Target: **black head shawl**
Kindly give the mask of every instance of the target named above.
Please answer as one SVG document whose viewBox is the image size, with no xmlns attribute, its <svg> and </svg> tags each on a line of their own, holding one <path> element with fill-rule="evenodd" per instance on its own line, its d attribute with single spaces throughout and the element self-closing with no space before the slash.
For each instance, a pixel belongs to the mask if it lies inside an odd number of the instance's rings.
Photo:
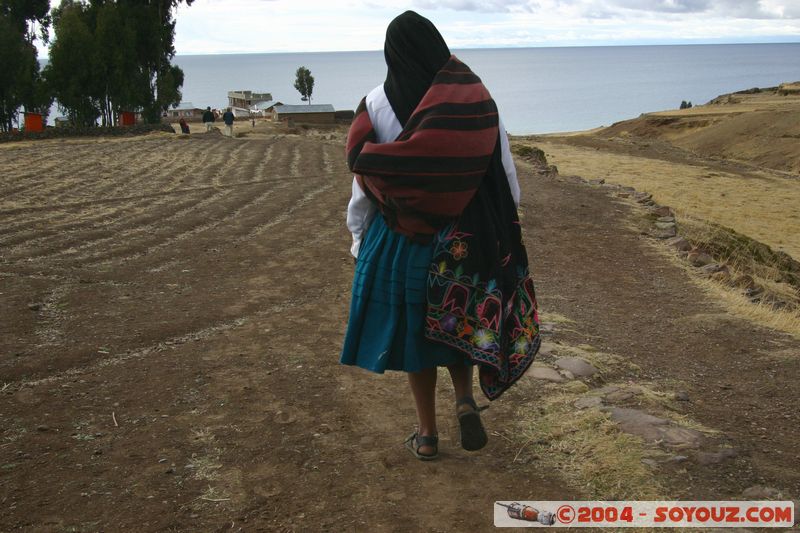
<svg viewBox="0 0 800 533">
<path fill-rule="evenodd" d="M 431 21 L 412 11 L 407 11 L 394 19 L 387 28 L 384 52 L 388 71 L 384 86 L 385 91 L 392 108 L 403 127 L 430 86 L 436 74 L 450 58 L 450 51 L 442 36 Z"/>
</svg>

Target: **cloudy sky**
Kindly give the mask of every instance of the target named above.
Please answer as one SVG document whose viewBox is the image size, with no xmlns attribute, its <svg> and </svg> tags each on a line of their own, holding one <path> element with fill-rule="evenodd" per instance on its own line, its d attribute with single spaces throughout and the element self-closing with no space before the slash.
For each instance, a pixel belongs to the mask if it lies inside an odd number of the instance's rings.
<svg viewBox="0 0 800 533">
<path fill-rule="evenodd" d="M 800 42 L 800 0 L 397 0 L 391 1 L 373 0 L 195 0 L 191 7 L 183 5 L 178 9 L 176 45 L 178 54 L 197 54 L 363 50 L 382 49 L 385 28 L 390 20 L 405 9 L 413 9 L 434 21 L 451 48 L 541 46 L 762 42 Z"/>
<path fill-rule="evenodd" d="M 507 46 L 564 46 L 585 45 L 741 42 L 800 42 L 800 0 L 412 0 L 408 1 L 350 0 L 333 2 L 325 0 L 196 0 L 191 7 L 181 7 L 178 12 L 177 49 L 179 54 L 292 51 L 374 50 L 382 48 L 385 28 L 390 20 L 405 9 L 413 9 L 433 20 L 452 48 Z"/>
</svg>

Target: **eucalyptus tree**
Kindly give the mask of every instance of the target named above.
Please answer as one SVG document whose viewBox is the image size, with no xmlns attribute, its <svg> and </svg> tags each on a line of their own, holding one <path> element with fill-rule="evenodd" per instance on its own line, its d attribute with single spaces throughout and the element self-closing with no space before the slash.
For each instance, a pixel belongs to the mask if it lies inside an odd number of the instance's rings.
<svg viewBox="0 0 800 533">
<path fill-rule="evenodd" d="M 64 0 L 53 12 L 55 37 L 47 70 L 47 79 L 60 106 L 74 122 L 84 125 L 94 124 L 99 118 L 104 125 L 112 125 L 120 111 L 139 110 L 147 122 L 156 123 L 169 106 L 180 102 L 184 76 L 182 70 L 170 62 L 175 56 L 174 40 L 175 20 L 174 13 L 181 0 Z M 184 0 L 188 6 L 194 0 Z"/>
<path fill-rule="evenodd" d="M 309 105 L 311 104 L 311 100 L 314 84 L 314 78 L 311 74 L 310 70 L 303 65 L 296 70 L 296 79 L 293 86 L 300 92 L 303 101 L 308 101 Z"/>
<path fill-rule="evenodd" d="M 0 0 L 0 74 L 0 131 L 9 131 L 16 121 L 19 108 L 24 107 L 26 111 L 43 111 L 49 107 L 49 99 L 41 81 L 35 41 L 38 38 L 47 43 L 50 21 L 48 0 Z"/>
</svg>

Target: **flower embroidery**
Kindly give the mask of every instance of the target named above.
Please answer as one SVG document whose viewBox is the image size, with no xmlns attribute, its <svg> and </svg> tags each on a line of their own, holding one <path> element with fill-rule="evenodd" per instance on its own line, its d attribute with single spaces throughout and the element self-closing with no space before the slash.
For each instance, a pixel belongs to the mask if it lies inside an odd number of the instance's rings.
<svg viewBox="0 0 800 533">
<path fill-rule="evenodd" d="M 529 344 L 525 337 L 519 337 L 514 344 L 514 350 L 516 354 L 526 354 Z"/>
<path fill-rule="evenodd" d="M 468 246 L 466 242 L 459 240 L 455 240 L 452 244 L 450 248 L 450 253 L 456 260 L 460 260 L 468 256 Z"/>
<path fill-rule="evenodd" d="M 443 330 L 447 332 L 453 332 L 458 324 L 458 320 L 454 315 L 450 314 L 446 314 L 439 322 Z"/>
<path fill-rule="evenodd" d="M 490 347 L 494 344 L 495 340 L 495 336 L 491 331 L 484 329 L 479 329 L 472 338 L 472 342 L 480 348 L 482 349 L 486 349 Z"/>
</svg>

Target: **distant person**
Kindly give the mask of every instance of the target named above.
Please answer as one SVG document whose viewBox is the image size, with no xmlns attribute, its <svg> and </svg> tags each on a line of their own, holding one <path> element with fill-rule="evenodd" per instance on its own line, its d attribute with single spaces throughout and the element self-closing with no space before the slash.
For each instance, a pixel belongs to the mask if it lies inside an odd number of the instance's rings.
<svg viewBox="0 0 800 533">
<path fill-rule="evenodd" d="M 206 128 L 206 132 L 211 132 L 213 128 L 213 123 L 215 122 L 215 118 L 214 114 L 211 109 L 209 105 L 204 113 L 203 111 L 202 120 Z"/>
<path fill-rule="evenodd" d="M 226 112 L 223 115 L 223 121 L 225 125 L 225 134 L 230 137 L 233 137 L 233 124 L 235 120 L 235 117 L 231 110 L 231 108 L 227 108 Z"/>
<path fill-rule="evenodd" d="M 455 394 L 454 411 L 459 424 L 461 447 L 470 451 L 484 448 L 488 439 L 473 394 L 473 365 L 479 365 L 481 390 L 492 401 L 519 379 L 531 364 L 540 345 L 537 305 L 518 218 L 519 187 L 506 133 L 488 90 L 468 67 L 451 54 L 440 33 L 430 21 L 409 10 L 393 20 L 387 29 L 384 52 L 388 70 L 385 82 L 371 91 L 359 104 L 347 138 L 348 165 L 355 175 L 347 215 L 347 226 L 353 237 L 351 252 L 356 258 L 349 320 L 340 362 L 378 373 L 393 369 L 407 372 L 418 415 L 418 429 L 405 440 L 406 447 L 421 461 L 438 457 L 438 439 L 435 403 L 438 366 L 447 366 Z"/>
<path fill-rule="evenodd" d="M 189 134 L 190 132 L 189 126 L 185 119 L 186 118 L 181 117 L 179 121 L 179 123 L 181 130 L 183 134 Z"/>
</svg>

